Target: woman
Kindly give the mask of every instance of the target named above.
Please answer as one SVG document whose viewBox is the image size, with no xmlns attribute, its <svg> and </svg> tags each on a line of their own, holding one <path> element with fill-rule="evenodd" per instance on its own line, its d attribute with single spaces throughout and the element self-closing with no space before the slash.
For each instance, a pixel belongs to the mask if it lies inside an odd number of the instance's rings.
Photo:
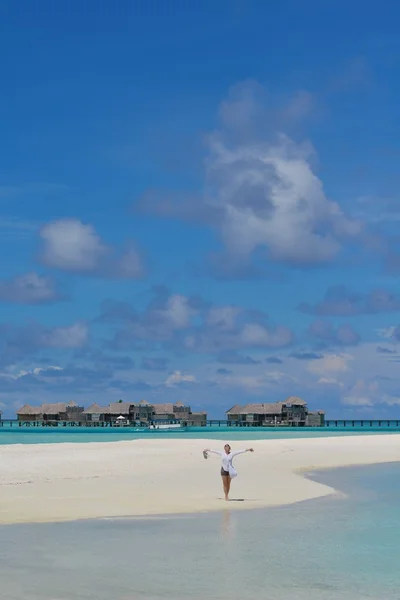
<svg viewBox="0 0 400 600">
<path fill-rule="evenodd" d="M 223 488 L 226 501 L 229 501 L 229 496 L 231 481 L 231 479 L 237 475 L 232 463 L 234 457 L 240 454 L 248 452 L 254 452 L 253 448 L 248 449 L 234 452 L 233 453 L 229 444 L 225 444 L 223 452 L 207 449 L 203 451 L 204 458 L 208 458 L 208 453 L 212 453 L 216 454 L 220 456 L 222 460 L 221 472 L 221 476 L 223 484 Z"/>
</svg>

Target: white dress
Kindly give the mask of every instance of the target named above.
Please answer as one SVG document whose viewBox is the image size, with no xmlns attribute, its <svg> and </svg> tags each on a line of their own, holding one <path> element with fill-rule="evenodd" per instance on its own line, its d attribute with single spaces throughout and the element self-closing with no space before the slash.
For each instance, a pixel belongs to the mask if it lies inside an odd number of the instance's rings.
<svg viewBox="0 0 400 600">
<path fill-rule="evenodd" d="M 233 466 L 232 462 L 234 457 L 247 452 L 247 450 L 242 450 L 228 453 L 215 450 L 209 450 L 210 453 L 214 453 L 221 457 L 222 466 L 222 470 L 229 474 L 232 478 L 237 476 L 237 473 Z"/>
</svg>

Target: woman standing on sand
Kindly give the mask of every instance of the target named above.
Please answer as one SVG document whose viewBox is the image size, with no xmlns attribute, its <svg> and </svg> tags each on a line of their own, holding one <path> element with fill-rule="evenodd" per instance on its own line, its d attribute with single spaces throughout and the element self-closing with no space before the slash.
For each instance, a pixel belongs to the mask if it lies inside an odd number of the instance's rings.
<svg viewBox="0 0 400 600">
<path fill-rule="evenodd" d="M 233 453 L 229 444 L 225 444 L 223 453 L 220 451 L 207 449 L 203 451 L 204 458 L 208 458 L 208 453 L 212 453 L 216 454 L 221 457 L 222 461 L 221 472 L 221 476 L 223 484 L 223 488 L 226 501 L 229 501 L 229 496 L 231 481 L 232 478 L 236 477 L 237 473 L 233 467 L 232 461 L 235 456 L 248 452 L 254 452 L 253 448 L 248 449 L 234 452 Z"/>
</svg>

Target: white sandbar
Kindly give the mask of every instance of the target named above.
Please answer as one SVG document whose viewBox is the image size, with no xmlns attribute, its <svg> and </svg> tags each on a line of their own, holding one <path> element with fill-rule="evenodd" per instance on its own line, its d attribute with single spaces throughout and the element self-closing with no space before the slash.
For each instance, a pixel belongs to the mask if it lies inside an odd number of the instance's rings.
<svg viewBox="0 0 400 600">
<path fill-rule="evenodd" d="M 223 442 L 212 440 L 172 440 L 160 439 L 115 442 L 25 445 L 0 445 L 0 523 L 50 522 L 105 517 L 143 516 L 203 512 L 225 509 L 246 509 L 289 504 L 334 493 L 333 489 L 305 478 L 301 473 L 326 468 L 394 462 L 400 460 L 400 434 L 299 439 L 259 440 L 232 444 L 233 450 L 251 447 L 256 451 L 237 457 L 234 462 L 239 475 L 232 483 L 231 498 L 245 501 L 225 503 L 221 498 L 220 459 L 215 455 L 204 461 L 202 453 L 203 448 L 222 449 Z"/>
</svg>

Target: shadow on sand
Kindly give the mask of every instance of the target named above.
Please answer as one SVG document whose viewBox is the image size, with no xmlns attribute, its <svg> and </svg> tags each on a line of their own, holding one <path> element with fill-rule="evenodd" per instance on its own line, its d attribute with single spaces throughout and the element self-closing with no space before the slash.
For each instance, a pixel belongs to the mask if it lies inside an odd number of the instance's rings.
<svg viewBox="0 0 400 600">
<path fill-rule="evenodd" d="M 227 501 L 229 502 L 259 502 L 259 500 L 258 499 L 240 498 L 232 498 Z M 218 500 L 224 500 L 224 498 L 220 497 L 218 497 Z"/>
</svg>

